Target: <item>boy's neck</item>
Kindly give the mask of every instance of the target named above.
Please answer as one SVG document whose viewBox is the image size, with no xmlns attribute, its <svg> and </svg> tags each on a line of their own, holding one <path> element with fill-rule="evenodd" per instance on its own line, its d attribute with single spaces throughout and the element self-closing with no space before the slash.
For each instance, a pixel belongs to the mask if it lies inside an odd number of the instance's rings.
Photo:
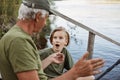
<svg viewBox="0 0 120 80">
<path fill-rule="evenodd" d="M 53 48 L 52 47 L 53 52 L 58 53 L 56 52 L 60 52 L 61 53 L 63 49 L 61 50 L 56 50 Z"/>
</svg>

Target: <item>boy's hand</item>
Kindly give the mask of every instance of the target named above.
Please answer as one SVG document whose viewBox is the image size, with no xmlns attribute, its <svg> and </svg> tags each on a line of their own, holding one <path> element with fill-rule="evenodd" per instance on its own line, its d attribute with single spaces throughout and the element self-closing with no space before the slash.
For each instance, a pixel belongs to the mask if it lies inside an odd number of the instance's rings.
<svg viewBox="0 0 120 80">
<path fill-rule="evenodd" d="M 51 58 L 52 62 L 58 64 L 60 64 L 64 62 L 64 54 L 60 53 L 54 53 L 48 57 Z"/>
</svg>

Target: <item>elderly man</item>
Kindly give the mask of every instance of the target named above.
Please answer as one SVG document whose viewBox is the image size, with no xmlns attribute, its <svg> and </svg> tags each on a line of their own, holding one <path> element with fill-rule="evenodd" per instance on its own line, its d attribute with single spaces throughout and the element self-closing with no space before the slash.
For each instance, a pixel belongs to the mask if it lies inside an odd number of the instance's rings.
<svg viewBox="0 0 120 80">
<path fill-rule="evenodd" d="M 36 46 L 33 41 L 31 37 L 32 34 L 35 33 L 40 32 L 45 25 L 47 17 L 49 16 L 50 6 L 47 0 L 23 0 L 22 4 L 21 4 L 19 9 L 18 20 L 16 24 L 4 35 L 0 41 L 0 69 L 2 77 L 3 80 L 47 80 L 47 78 L 45 75 L 41 66 L 41 61 L 39 55 L 38 53 L 37 55 L 37 50 Z M 75 80 L 79 77 L 82 77 L 91 75 L 96 74 L 100 72 L 98 69 L 103 66 L 104 62 L 102 59 L 96 59 L 86 60 L 86 59 L 88 55 L 87 52 L 73 67 L 72 69 L 60 76 L 53 79 L 51 80 Z"/>
</svg>

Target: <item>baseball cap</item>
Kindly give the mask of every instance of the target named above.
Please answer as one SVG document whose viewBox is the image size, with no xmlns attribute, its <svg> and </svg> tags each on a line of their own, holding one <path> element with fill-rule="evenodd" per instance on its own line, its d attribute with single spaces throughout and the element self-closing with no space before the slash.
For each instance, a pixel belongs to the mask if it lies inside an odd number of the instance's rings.
<svg viewBox="0 0 120 80">
<path fill-rule="evenodd" d="M 43 9 L 49 12 L 49 14 L 53 14 L 52 13 L 50 10 L 50 4 L 48 0 L 22 0 L 22 3 L 30 8 L 41 9 Z"/>
</svg>

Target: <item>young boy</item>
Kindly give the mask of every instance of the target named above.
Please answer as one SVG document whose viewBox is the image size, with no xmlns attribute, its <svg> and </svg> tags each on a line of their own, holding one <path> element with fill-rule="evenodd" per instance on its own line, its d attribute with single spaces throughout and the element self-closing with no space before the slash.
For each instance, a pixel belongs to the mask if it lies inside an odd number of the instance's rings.
<svg viewBox="0 0 120 80">
<path fill-rule="evenodd" d="M 42 61 L 42 66 L 44 70 L 44 71 L 48 77 L 50 79 L 58 76 L 62 74 L 63 74 L 64 70 L 64 69 L 68 70 L 72 68 L 74 64 L 73 60 L 70 54 L 66 48 L 66 45 L 67 47 L 70 41 L 70 37 L 69 34 L 64 28 L 60 27 L 59 27 L 54 30 L 53 31 L 51 34 L 50 39 L 50 43 L 53 45 L 52 48 L 47 48 L 43 50 L 40 50 L 40 57 Z M 81 77 L 76 80 L 92 80 L 95 78 L 92 76 L 88 76 L 86 77 Z M 49 65 L 45 65 L 47 64 L 49 63 Z"/>
<path fill-rule="evenodd" d="M 64 28 L 60 27 L 59 27 L 57 28 L 51 33 L 50 40 L 51 44 L 53 45 L 52 48 L 47 48 L 43 50 L 40 50 L 40 57 L 42 61 L 43 63 L 43 67 L 44 65 L 45 63 L 43 61 L 44 59 L 48 57 L 48 56 L 53 59 L 52 57 L 57 55 L 58 56 L 60 57 L 58 58 L 62 57 L 62 59 L 60 63 L 58 62 L 59 64 L 55 64 L 58 63 L 54 61 L 55 62 L 49 65 L 45 68 L 44 66 L 43 68 L 45 73 L 46 73 L 49 78 L 53 78 L 62 74 L 63 74 L 64 69 L 68 70 L 71 69 L 74 63 L 73 64 L 73 60 L 70 54 L 66 48 L 65 48 L 69 43 L 69 41 L 70 37 L 68 33 Z M 52 56 L 49 56 L 50 54 Z"/>
</svg>

